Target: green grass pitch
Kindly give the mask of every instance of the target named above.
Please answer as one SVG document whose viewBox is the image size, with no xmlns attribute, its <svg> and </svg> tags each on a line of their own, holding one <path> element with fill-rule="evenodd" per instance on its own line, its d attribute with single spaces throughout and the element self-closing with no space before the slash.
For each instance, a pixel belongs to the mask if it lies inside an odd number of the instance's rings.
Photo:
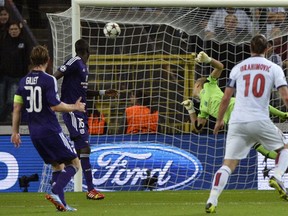
<svg viewBox="0 0 288 216">
<path fill-rule="evenodd" d="M 0 215 L 27 216 L 25 215 L 48 216 L 67 214 L 83 216 L 89 215 L 102 216 L 194 216 L 207 215 L 204 210 L 205 204 L 210 191 L 194 190 L 190 191 L 168 191 L 158 192 L 154 191 L 140 192 L 105 192 L 106 198 L 103 200 L 93 201 L 95 200 L 86 200 L 85 193 L 79 192 L 72 192 L 66 193 L 66 199 L 68 204 L 78 209 L 78 212 L 57 212 L 53 205 L 45 199 L 43 193 L 0 193 Z M 216 215 L 227 216 L 283 216 L 288 214 L 288 202 L 284 201 L 280 199 L 277 192 L 273 191 L 241 190 L 225 190 L 220 197 L 218 206 L 216 210 Z"/>
</svg>

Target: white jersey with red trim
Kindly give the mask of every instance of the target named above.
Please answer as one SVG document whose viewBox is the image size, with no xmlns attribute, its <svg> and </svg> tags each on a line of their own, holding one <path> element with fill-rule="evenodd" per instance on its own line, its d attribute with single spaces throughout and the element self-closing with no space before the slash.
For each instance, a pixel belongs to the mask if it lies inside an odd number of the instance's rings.
<svg viewBox="0 0 288 216">
<path fill-rule="evenodd" d="M 269 112 L 268 108 L 272 89 L 274 86 L 278 88 L 282 86 L 287 86 L 287 81 L 282 68 L 270 61 L 263 57 L 259 56 L 255 56 L 247 59 L 236 65 L 232 70 L 230 74 L 230 79 L 227 87 L 231 87 L 236 88 L 236 99 L 234 109 L 231 114 L 229 124 L 234 123 L 249 122 L 261 120 L 269 120 Z"/>
</svg>

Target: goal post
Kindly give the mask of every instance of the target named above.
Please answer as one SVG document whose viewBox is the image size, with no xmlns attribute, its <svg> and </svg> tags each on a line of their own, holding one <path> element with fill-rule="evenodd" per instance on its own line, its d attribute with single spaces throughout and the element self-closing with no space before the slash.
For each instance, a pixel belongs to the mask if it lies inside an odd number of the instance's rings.
<svg viewBox="0 0 288 216">
<path fill-rule="evenodd" d="M 232 67 L 240 61 L 250 56 L 249 42 L 256 29 L 256 22 L 254 18 L 254 11 L 259 4 L 263 7 L 288 7 L 288 1 L 224 1 L 197 1 L 172 1 L 168 0 L 150 1 L 140 0 L 112 1 L 87 1 L 73 0 L 71 9 L 55 14 L 47 14 L 52 31 L 54 54 L 53 66 L 55 70 L 68 58 L 75 54 L 74 45 L 79 38 L 83 38 L 89 42 L 91 49 L 88 65 L 89 69 L 89 88 L 96 90 L 107 89 L 115 89 L 119 91 L 119 98 L 102 97 L 87 100 L 88 114 L 94 114 L 98 111 L 103 114 L 107 123 L 107 131 L 102 135 L 90 135 L 91 151 L 91 159 L 93 174 L 93 182 L 96 188 L 101 191 L 134 190 L 142 190 L 144 182 L 156 175 L 158 180 L 154 190 L 203 189 L 209 189 L 215 172 L 221 165 L 224 155 L 226 130 L 222 131 L 216 138 L 213 134 L 213 129 L 215 122 L 215 118 L 209 117 L 206 125 L 200 134 L 192 132 L 192 127 L 188 113 L 180 103 L 186 99 L 193 99 L 197 114 L 199 110 L 199 100 L 192 98 L 193 85 L 196 79 L 203 76 L 207 77 L 212 71 L 210 64 L 199 64 L 194 61 L 197 53 L 204 51 L 210 56 L 222 62 L 225 68 L 219 80 L 219 85 L 223 90 Z M 251 35 L 240 32 L 233 38 L 229 38 L 225 35 L 211 40 L 205 39 L 204 26 L 218 6 L 247 7 L 246 11 L 252 23 Z M 130 92 L 141 90 L 150 101 L 151 107 L 159 112 L 159 131 L 155 134 L 140 134 L 130 135 L 123 132 L 124 124 L 122 120 L 125 112 L 125 108 L 131 105 Z M 243 160 L 233 175 L 227 187 L 231 189 L 257 189 L 262 170 L 258 168 L 257 163 L 263 162 L 252 149 L 247 159 Z M 287 47 L 288 23 L 286 17 L 276 35 L 269 35 L 269 40 L 275 41 L 274 45 L 279 55 L 283 57 L 283 69 L 288 73 L 284 65 L 288 58 L 287 49 L 281 49 Z M 103 28 L 107 22 L 114 22 L 120 25 L 121 33 L 116 39 L 108 39 L 103 32 Z M 80 191 L 85 190 L 85 183 L 79 171 L 78 178 L 69 183 L 68 190 Z M 51 177 L 51 169 L 46 166 L 42 176 L 41 191 L 49 190 L 47 183 Z M 271 104 L 282 111 L 287 111 L 275 91 L 271 99 Z M 288 131 L 283 120 L 271 115 L 273 122 L 280 126 L 284 133 Z M 257 23 L 265 27 L 267 23 L 267 14 Z"/>
</svg>

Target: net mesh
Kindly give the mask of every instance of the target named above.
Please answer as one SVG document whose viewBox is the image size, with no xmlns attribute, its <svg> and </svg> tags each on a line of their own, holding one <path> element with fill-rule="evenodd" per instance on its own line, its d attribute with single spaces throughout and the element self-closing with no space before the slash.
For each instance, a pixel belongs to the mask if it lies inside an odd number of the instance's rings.
<svg viewBox="0 0 288 216">
<path fill-rule="evenodd" d="M 127 141 L 139 142 L 144 140 L 141 136 L 127 136 L 123 130 L 123 115 L 126 107 L 130 106 L 130 90 L 142 90 L 150 101 L 150 107 L 159 111 L 159 132 L 155 135 L 147 135 L 144 139 L 158 143 L 164 143 L 181 148 L 197 156 L 203 167 L 203 174 L 187 188 L 202 189 L 209 188 L 214 173 L 222 163 L 224 148 L 225 130 L 222 137 L 217 139 L 211 134 L 216 120 L 211 117 L 201 134 L 192 133 L 189 116 L 180 103 L 185 99 L 191 98 L 194 80 L 202 76 L 208 76 L 213 69 L 207 64 L 195 64 L 195 55 L 201 51 L 205 51 L 210 56 L 222 62 L 225 68 L 219 80 L 219 86 L 223 89 L 230 71 L 235 64 L 250 56 L 249 43 L 251 37 L 257 33 L 261 33 L 271 40 L 273 49 L 268 57 L 275 62 L 281 64 L 286 74 L 287 56 L 287 21 L 285 8 L 274 10 L 270 8 L 234 8 L 232 12 L 224 8 L 126 8 L 111 8 L 87 6 L 81 6 L 81 37 L 87 40 L 91 47 L 91 55 L 89 61 L 89 88 L 97 90 L 106 89 L 117 89 L 120 93 L 118 98 L 103 97 L 98 99 L 90 99 L 88 103 L 88 112 L 94 114 L 96 109 L 105 115 L 107 126 L 106 134 L 111 135 L 104 138 L 91 137 L 91 144 L 104 143 L 111 143 Z M 55 14 L 47 14 L 52 31 L 54 52 L 54 71 L 68 58 L 72 56 L 72 44 L 71 9 L 64 12 Z M 256 161 L 257 155 L 252 153 L 233 175 L 229 184 L 229 188 L 257 188 L 257 180 L 252 173 L 257 173 Z M 107 22 L 117 22 L 121 29 L 121 34 L 114 40 L 106 38 L 103 32 L 103 28 Z M 286 111 L 276 91 L 272 93 L 271 104 L 281 110 Z M 285 14 L 284 19 L 272 20 L 271 15 L 278 12 L 280 15 Z M 105 184 L 99 185 L 96 180 L 94 183 L 101 189 L 109 187 Z M 280 119 L 272 116 L 274 123 L 281 123 Z M 199 100 L 194 100 L 196 109 L 198 113 Z M 49 185 L 42 184 L 41 190 L 47 190 Z M 47 175 L 46 179 L 52 177 Z M 190 167 L 185 167 L 189 171 Z"/>
</svg>

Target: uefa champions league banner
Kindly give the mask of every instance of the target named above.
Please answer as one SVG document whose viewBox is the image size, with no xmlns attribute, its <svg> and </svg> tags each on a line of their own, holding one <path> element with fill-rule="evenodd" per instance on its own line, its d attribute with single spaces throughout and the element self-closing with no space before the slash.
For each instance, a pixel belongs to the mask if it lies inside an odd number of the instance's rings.
<svg viewBox="0 0 288 216">
<path fill-rule="evenodd" d="M 214 134 L 210 137 L 204 136 L 197 136 L 192 134 L 168 136 L 160 135 L 148 135 L 92 136 L 90 141 L 91 145 L 91 160 L 93 176 L 93 182 L 96 188 L 102 191 L 135 190 L 144 190 L 147 185 L 147 180 L 154 182 L 153 190 L 180 190 L 203 189 L 210 189 L 213 176 L 217 169 L 221 166 L 224 154 L 224 139 L 223 135 L 218 135 L 216 141 Z M 19 184 L 20 178 L 38 175 L 40 180 L 30 180 L 28 190 L 30 192 L 37 192 L 40 185 L 43 171 L 43 162 L 34 148 L 29 136 L 22 136 L 22 144 L 20 148 L 16 149 L 10 142 L 10 136 L 0 136 L 0 192 L 19 192 L 23 191 Z M 257 159 L 255 151 L 251 151 L 249 160 L 243 160 L 235 173 L 231 177 L 228 185 L 228 189 L 243 189 L 250 188 L 257 189 Z M 85 180 L 83 180 L 83 190 L 86 190 Z"/>
</svg>

